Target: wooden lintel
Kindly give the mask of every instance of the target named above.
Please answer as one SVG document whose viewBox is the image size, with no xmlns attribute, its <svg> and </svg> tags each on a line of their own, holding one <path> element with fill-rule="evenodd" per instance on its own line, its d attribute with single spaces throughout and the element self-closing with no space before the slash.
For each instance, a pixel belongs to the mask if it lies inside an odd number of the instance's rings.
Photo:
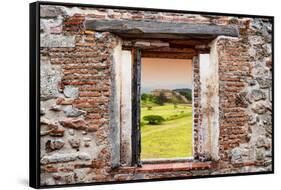
<svg viewBox="0 0 281 190">
<path fill-rule="evenodd" d="M 153 43 L 151 44 L 158 43 L 169 43 L 169 46 L 172 47 L 192 47 L 200 45 L 206 45 L 210 43 L 213 39 L 200 39 L 196 38 L 188 39 L 157 39 L 149 38 L 143 39 L 135 38 L 133 39 L 123 38 L 123 46 L 124 44 L 127 46 L 131 46 L 138 41 L 145 41 Z"/>
<path fill-rule="evenodd" d="M 175 40 L 177 39 L 170 40 L 168 41 L 170 45 L 170 47 L 175 47 L 184 46 L 188 46 L 186 45 L 190 46 L 205 45 L 210 43 L 213 39 L 197 39 L 193 38 L 195 39 L 185 39 Z"/>
<path fill-rule="evenodd" d="M 185 23 L 172 23 L 153 21 L 141 21 L 119 20 L 87 20 L 85 24 L 87 30 L 91 30 L 103 32 L 105 31 L 114 33 L 122 37 L 129 38 L 154 38 L 159 39 L 163 38 L 172 39 L 200 38 L 206 39 L 215 37 L 221 35 L 227 36 L 238 37 L 239 32 L 237 26 L 231 25 L 224 25 L 226 26 L 218 25 L 201 24 Z"/>
<path fill-rule="evenodd" d="M 169 44 L 170 43 L 157 40 L 158 41 L 154 40 L 123 40 L 122 47 L 124 49 L 138 48 L 141 49 L 149 49 L 158 48 L 169 47 Z"/>
<path fill-rule="evenodd" d="M 194 48 L 171 48 L 166 46 L 165 48 L 165 46 L 161 47 L 153 46 L 154 45 L 146 46 L 141 46 L 125 43 L 127 44 L 123 44 L 122 49 L 126 49 L 128 50 L 133 48 L 136 47 L 147 52 L 147 51 L 152 52 L 167 52 L 182 53 L 197 54 L 197 50 Z"/>
</svg>

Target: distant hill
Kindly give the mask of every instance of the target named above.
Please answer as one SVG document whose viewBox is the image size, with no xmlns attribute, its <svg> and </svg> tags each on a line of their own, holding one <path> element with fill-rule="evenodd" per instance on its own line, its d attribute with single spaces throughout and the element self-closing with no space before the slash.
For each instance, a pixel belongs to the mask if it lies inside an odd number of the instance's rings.
<svg viewBox="0 0 281 190">
<path fill-rule="evenodd" d="M 188 92 L 185 90 L 178 90 L 180 91 L 165 89 L 156 89 L 152 91 L 151 90 L 151 94 L 156 97 L 160 97 L 164 102 L 169 102 L 174 103 L 172 102 L 183 103 L 190 103 L 190 101 L 186 96 Z"/>
<path fill-rule="evenodd" d="M 184 96 L 187 100 L 192 101 L 192 90 L 188 88 L 182 88 L 180 89 L 173 89 L 174 92 L 177 92 Z"/>
</svg>

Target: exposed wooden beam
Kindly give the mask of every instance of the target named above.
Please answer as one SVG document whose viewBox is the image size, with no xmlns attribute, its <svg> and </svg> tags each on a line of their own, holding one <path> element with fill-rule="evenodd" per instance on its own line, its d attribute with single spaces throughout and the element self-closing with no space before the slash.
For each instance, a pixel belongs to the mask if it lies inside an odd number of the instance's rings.
<svg viewBox="0 0 281 190">
<path fill-rule="evenodd" d="M 122 37 L 133 38 L 154 38 L 159 39 L 163 38 L 174 39 L 199 38 L 204 38 L 202 39 L 210 38 L 214 38 L 217 36 L 222 35 L 236 37 L 239 35 L 237 26 L 231 25 L 222 26 L 220 25 L 198 24 L 184 23 L 172 23 L 153 21 L 139 21 L 117 20 L 87 20 L 85 24 L 87 30 L 104 31 L 112 32 Z"/>
<path fill-rule="evenodd" d="M 160 39 L 162 40 L 148 39 L 123 39 L 122 48 L 122 49 L 126 50 L 130 50 L 133 48 L 140 48 L 141 50 L 150 51 L 160 51 L 181 52 L 185 52 L 196 51 L 202 53 L 208 53 L 210 52 L 210 48 L 208 44 L 213 40 L 209 39 L 194 39 L 190 40 L 184 39 L 178 40 Z"/>
<path fill-rule="evenodd" d="M 179 40 L 175 39 L 171 40 L 167 40 L 169 43 L 171 48 L 172 47 L 187 46 L 205 45 L 210 43 L 213 40 L 211 39 L 197 39 L 193 38 L 195 39 L 181 39 Z"/>
<path fill-rule="evenodd" d="M 176 52 L 189 53 L 196 54 L 197 52 L 196 48 L 192 47 L 186 48 L 187 47 L 170 48 L 168 42 L 164 42 L 146 41 L 125 41 L 127 40 L 123 41 L 122 49 L 127 50 L 129 50 L 133 48 L 138 48 L 145 51 L 158 52 Z"/>
<path fill-rule="evenodd" d="M 197 38 L 189 39 L 156 39 L 150 38 L 142 39 L 136 38 L 132 39 L 124 38 L 123 41 L 123 45 L 127 46 L 131 46 L 138 41 L 145 41 L 153 43 L 169 43 L 170 45 L 170 47 L 188 47 L 200 45 L 205 45 L 210 43 L 213 39 L 195 39 Z"/>
<path fill-rule="evenodd" d="M 160 48 L 165 47 L 169 47 L 169 43 L 167 42 L 155 41 L 151 40 L 153 41 L 149 41 L 145 40 L 147 41 L 141 40 L 143 41 L 137 40 L 123 40 L 122 47 L 124 49 L 130 49 L 134 47 L 137 48 L 143 49 Z"/>
</svg>

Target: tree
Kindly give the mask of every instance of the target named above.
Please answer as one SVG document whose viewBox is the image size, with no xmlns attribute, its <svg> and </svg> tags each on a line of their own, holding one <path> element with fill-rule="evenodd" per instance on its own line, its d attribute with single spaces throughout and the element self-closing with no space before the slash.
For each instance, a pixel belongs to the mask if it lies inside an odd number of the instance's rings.
<svg viewBox="0 0 281 190">
<path fill-rule="evenodd" d="M 164 104 L 167 100 L 163 92 L 160 92 L 159 96 L 155 97 L 155 103 L 161 106 L 164 105 Z"/>
<path fill-rule="evenodd" d="M 148 98 L 149 97 L 148 94 L 144 93 L 142 94 L 141 95 L 141 100 L 146 101 Z"/>
<path fill-rule="evenodd" d="M 192 92 L 191 91 L 187 91 L 186 94 L 186 98 L 190 101 L 192 101 Z"/>
</svg>

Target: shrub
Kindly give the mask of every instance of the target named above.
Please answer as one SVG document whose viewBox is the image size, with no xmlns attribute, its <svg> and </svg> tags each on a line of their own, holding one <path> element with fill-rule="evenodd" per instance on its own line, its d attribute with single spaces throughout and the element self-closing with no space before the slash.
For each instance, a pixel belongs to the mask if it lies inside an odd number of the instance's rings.
<svg viewBox="0 0 281 190">
<path fill-rule="evenodd" d="M 144 93 L 142 94 L 141 95 L 141 100 L 146 101 L 148 99 L 149 95 L 145 93 Z"/>
<path fill-rule="evenodd" d="M 152 106 L 147 106 L 147 110 L 152 110 Z"/>
<path fill-rule="evenodd" d="M 164 120 L 165 122 L 165 120 L 162 116 L 156 115 L 146 115 L 148 116 L 144 116 L 143 119 L 143 120 L 148 121 L 148 124 L 155 125 L 161 124 Z"/>
</svg>

